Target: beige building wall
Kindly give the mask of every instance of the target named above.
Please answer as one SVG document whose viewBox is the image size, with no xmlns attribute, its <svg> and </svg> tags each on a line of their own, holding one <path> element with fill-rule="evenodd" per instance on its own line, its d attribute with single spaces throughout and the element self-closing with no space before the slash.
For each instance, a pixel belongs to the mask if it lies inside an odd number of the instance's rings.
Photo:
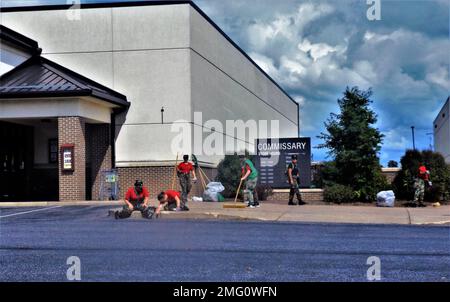
<svg viewBox="0 0 450 302">
<path fill-rule="evenodd" d="M 450 164 L 450 96 L 436 118 L 434 122 L 434 139 L 435 151 L 440 153 L 445 157 L 446 162 Z"/>
<path fill-rule="evenodd" d="M 1 13 L 0 23 L 37 41 L 43 50 L 43 56 L 127 96 L 131 106 L 127 114 L 119 116 L 116 122 L 116 164 L 123 167 L 170 164 L 176 159 L 170 148 L 173 140 L 178 134 L 171 131 L 174 122 L 184 124 L 193 134 L 200 125 L 195 125 L 194 112 L 202 112 L 204 122 L 212 118 L 223 123 L 227 120 L 278 120 L 280 127 L 280 137 L 297 137 L 299 132 L 298 119 L 298 106 L 190 4 L 119 7 L 89 8 L 79 10 L 79 19 L 70 20 L 67 10 L 30 11 Z M 214 166 L 223 157 L 219 156 L 200 156 L 200 160 Z M 161 124 L 161 110 L 164 106 L 164 124 Z M 233 133 L 223 132 L 224 137 L 234 137 Z M 194 150 L 183 150 L 188 154 Z"/>
</svg>

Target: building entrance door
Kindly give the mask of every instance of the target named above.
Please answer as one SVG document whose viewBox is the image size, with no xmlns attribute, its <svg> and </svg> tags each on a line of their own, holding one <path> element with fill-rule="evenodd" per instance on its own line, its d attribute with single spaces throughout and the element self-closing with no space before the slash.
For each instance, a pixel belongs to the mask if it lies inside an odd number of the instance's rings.
<svg viewBox="0 0 450 302">
<path fill-rule="evenodd" d="M 0 201 L 7 201 L 30 200 L 31 178 L 31 173 L 33 165 L 33 157 L 34 153 L 33 146 L 33 127 L 6 122 L 0 122 Z"/>
</svg>

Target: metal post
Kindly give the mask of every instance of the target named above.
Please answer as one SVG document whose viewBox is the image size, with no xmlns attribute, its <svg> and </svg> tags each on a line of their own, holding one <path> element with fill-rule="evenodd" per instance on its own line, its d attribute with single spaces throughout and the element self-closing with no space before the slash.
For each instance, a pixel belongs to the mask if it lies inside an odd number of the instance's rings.
<svg viewBox="0 0 450 302">
<path fill-rule="evenodd" d="M 416 150 L 415 143 L 415 135 L 414 131 L 415 127 L 413 126 L 411 126 L 412 132 L 413 147 L 413 150 Z"/>
</svg>

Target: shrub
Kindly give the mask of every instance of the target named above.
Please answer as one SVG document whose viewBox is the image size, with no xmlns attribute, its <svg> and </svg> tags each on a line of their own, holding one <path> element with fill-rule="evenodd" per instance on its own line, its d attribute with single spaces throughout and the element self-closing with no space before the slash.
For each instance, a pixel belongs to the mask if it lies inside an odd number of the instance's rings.
<svg viewBox="0 0 450 302">
<path fill-rule="evenodd" d="M 439 153 L 428 150 L 423 151 L 413 150 L 407 150 L 405 154 L 401 159 L 402 169 L 396 177 L 393 184 L 394 190 L 398 199 L 412 200 L 414 196 L 414 183 L 420 163 L 422 163 L 430 170 L 431 178 L 433 185 L 431 188 L 427 188 L 425 194 L 425 200 L 430 201 L 437 201 L 443 198 L 445 193 L 450 191 L 450 169 L 448 165 L 446 165 L 443 156 Z"/>
<path fill-rule="evenodd" d="M 349 202 L 353 202 L 356 198 L 357 197 L 355 193 L 351 187 L 343 185 L 338 184 L 335 184 L 325 187 L 324 192 L 324 200 L 327 202 L 331 202 L 341 204 L 339 203 Z"/>
<path fill-rule="evenodd" d="M 234 198 L 238 186 L 240 181 L 240 163 L 238 155 L 234 154 L 235 155 L 226 155 L 223 160 L 219 163 L 218 168 L 217 180 L 222 183 L 225 189 L 222 193 L 223 196 L 227 198 Z"/>
</svg>

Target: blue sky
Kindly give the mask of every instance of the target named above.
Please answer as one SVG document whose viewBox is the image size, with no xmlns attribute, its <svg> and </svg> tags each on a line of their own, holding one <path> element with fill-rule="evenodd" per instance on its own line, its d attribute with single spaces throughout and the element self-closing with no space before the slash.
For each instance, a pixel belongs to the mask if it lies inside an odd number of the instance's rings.
<svg viewBox="0 0 450 302">
<path fill-rule="evenodd" d="M 196 0 L 196 4 L 204 11 L 300 104 L 301 135 L 313 137 L 313 146 L 321 142 L 315 138 L 323 129 L 323 123 L 331 112 L 337 112 L 337 100 L 347 86 L 358 86 L 364 89 L 373 87 L 373 107 L 380 118 L 376 126 L 386 135 L 380 157 L 383 164 L 392 159 L 398 161 L 406 148 L 412 147 L 411 126 L 416 126 L 416 146 L 420 149 L 429 148 L 431 142 L 432 122 L 450 94 L 450 49 L 449 22 L 450 0 L 381 0 L 381 21 L 368 21 L 366 17 L 368 6 L 365 0 L 317 0 L 313 1 L 295 0 Z M 31 1 L 2 0 L 2 6 L 65 3 L 68 1 Z M 326 150 L 313 149 L 314 160 L 325 160 Z M 111 1 L 81 1 L 86 2 L 115 2 Z"/>
</svg>

